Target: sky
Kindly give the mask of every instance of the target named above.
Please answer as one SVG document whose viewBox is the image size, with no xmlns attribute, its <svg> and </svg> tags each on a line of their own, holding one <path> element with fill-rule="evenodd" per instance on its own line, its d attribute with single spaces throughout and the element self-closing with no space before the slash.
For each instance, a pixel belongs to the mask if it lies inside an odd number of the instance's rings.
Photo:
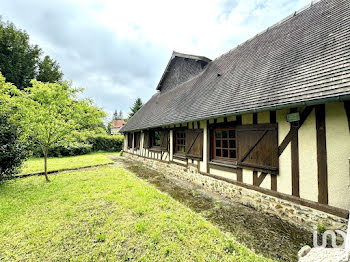
<svg viewBox="0 0 350 262">
<path fill-rule="evenodd" d="M 129 0 L 125 1 L 113 0 L 0 0 L 0 14 L 5 21 L 9 20 L 29 34 L 32 44 L 38 44 L 44 52 L 59 63 L 66 79 L 71 80 L 76 87 L 84 88 L 83 96 L 92 98 L 99 107 L 103 108 L 110 118 L 115 109 L 122 110 L 125 117 L 129 113 L 129 109 L 138 96 L 145 103 L 156 91 L 156 87 L 173 51 L 204 56 L 213 59 L 225 53 L 298 10 L 310 4 L 310 0 L 180 0 L 173 1 L 163 0 Z"/>
</svg>

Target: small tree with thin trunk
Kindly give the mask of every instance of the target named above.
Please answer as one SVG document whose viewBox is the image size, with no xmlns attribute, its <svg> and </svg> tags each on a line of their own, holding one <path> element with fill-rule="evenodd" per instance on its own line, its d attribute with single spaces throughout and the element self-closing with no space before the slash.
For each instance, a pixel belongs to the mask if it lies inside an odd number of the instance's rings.
<svg viewBox="0 0 350 262">
<path fill-rule="evenodd" d="M 66 82 L 62 83 L 42 83 L 33 79 L 31 88 L 26 88 L 19 100 L 18 120 L 24 128 L 27 138 L 40 146 L 44 156 L 44 172 L 46 181 L 50 181 L 47 174 L 47 161 L 49 148 L 55 144 L 69 139 L 74 133 L 94 128 L 102 122 L 101 118 L 105 116 L 105 113 L 92 105 L 92 101 L 87 99 L 78 99 L 77 96 L 81 89 L 72 88 L 70 83 Z"/>
</svg>

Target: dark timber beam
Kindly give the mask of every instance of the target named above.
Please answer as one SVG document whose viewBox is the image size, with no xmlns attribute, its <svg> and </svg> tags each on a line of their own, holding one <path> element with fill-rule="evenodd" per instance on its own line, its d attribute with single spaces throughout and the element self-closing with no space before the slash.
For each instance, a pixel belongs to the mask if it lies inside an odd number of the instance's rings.
<svg viewBox="0 0 350 262">
<path fill-rule="evenodd" d="M 264 179 L 266 178 L 267 174 L 268 173 L 262 172 L 260 176 L 259 176 L 257 171 L 253 171 L 253 185 L 258 186 L 260 186 Z"/>
<path fill-rule="evenodd" d="M 325 114 L 325 104 L 316 106 L 315 110 L 316 116 L 316 123 L 317 145 L 317 155 L 318 177 L 318 202 L 324 204 L 328 204 L 328 179 L 327 160 L 326 137 Z"/>
<path fill-rule="evenodd" d="M 257 113 L 253 113 L 253 124 L 257 124 L 258 122 L 258 114 Z"/>
<path fill-rule="evenodd" d="M 344 107 L 346 112 L 348 122 L 349 132 L 350 130 L 350 101 L 345 101 L 344 103 Z"/>
<path fill-rule="evenodd" d="M 297 132 L 298 130 L 303 124 L 311 112 L 312 112 L 313 108 L 312 106 L 308 106 L 301 112 L 300 117 L 299 125 L 297 127 L 291 128 L 289 132 L 284 139 L 280 145 L 278 149 L 279 155 L 280 156 L 291 141 L 293 138 L 293 136 L 297 135 Z M 292 109 L 291 112 L 293 111 Z"/>
</svg>

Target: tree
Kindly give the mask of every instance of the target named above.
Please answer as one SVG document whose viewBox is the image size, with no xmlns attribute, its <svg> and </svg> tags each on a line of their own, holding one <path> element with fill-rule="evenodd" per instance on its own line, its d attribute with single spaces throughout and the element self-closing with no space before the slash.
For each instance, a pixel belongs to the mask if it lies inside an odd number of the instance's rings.
<svg viewBox="0 0 350 262">
<path fill-rule="evenodd" d="M 31 45 L 29 42 L 29 36 L 26 32 L 16 28 L 13 23 L 3 23 L 0 16 L 0 71 L 5 77 L 7 81 L 13 83 L 18 88 L 22 90 L 30 85 L 30 81 L 36 77 L 36 72 L 41 50 L 37 45 Z"/>
<path fill-rule="evenodd" d="M 28 156 L 28 150 L 27 144 L 21 138 L 21 131 L 19 127 L 15 122 L 11 121 L 10 116 L 13 115 L 14 111 L 16 107 L 14 103 L 11 102 L 15 99 L 11 98 L 17 96 L 19 91 L 14 86 L 10 84 L 5 82 L 5 79 L 0 72 L 0 182 L 10 177 L 17 172 L 20 167 L 24 161 Z"/>
<path fill-rule="evenodd" d="M 61 72 L 59 64 L 54 60 L 52 60 L 49 56 L 45 56 L 43 60 L 39 62 L 38 67 L 38 74 L 36 78 L 39 81 L 44 82 L 48 82 L 52 83 L 56 82 L 61 81 L 63 77 L 63 73 Z"/>
<path fill-rule="evenodd" d="M 18 105 L 19 109 L 17 116 L 17 120 L 25 130 L 26 138 L 34 142 L 40 146 L 44 156 L 44 172 L 47 183 L 50 181 L 47 174 L 47 161 L 49 148 L 54 145 L 72 138 L 72 136 L 77 134 L 100 126 L 105 113 L 99 109 L 92 105 L 92 101 L 88 99 L 78 99 L 77 96 L 81 89 L 72 88 L 71 84 L 67 82 L 59 83 L 43 83 L 36 80 L 31 80 L 32 87 L 26 88 L 19 99 Z"/>
<path fill-rule="evenodd" d="M 141 98 L 137 98 L 134 103 L 132 107 L 130 108 L 131 112 L 129 114 L 129 118 L 131 118 L 143 105 Z"/>
<path fill-rule="evenodd" d="M 120 110 L 118 114 L 118 110 L 114 110 L 116 111 L 114 112 L 112 120 L 122 120 L 123 118 L 123 112 Z"/>
<path fill-rule="evenodd" d="M 59 64 L 48 56 L 45 56 L 41 61 L 42 50 L 36 45 L 31 45 L 29 41 L 29 35 L 24 31 L 16 28 L 13 23 L 3 22 L 0 16 L 0 70 L 7 81 L 13 83 L 18 89 L 22 90 L 25 88 L 30 86 L 30 82 L 33 78 L 43 82 L 52 82 L 61 81 L 63 76 Z"/>
</svg>

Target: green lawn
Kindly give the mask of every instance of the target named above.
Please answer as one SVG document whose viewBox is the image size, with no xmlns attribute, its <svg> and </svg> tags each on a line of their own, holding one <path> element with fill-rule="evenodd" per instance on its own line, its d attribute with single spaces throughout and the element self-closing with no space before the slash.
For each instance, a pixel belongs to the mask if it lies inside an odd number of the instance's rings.
<svg viewBox="0 0 350 262">
<path fill-rule="evenodd" d="M 127 260 L 146 261 L 267 261 L 263 258 L 255 256 L 252 252 L 233 240 L 231 236 L 222 232 L 199 215 L 124 169 L 116 165 L 50 175 L 52 182 L 46 183 L 44 177 L 32 177 L 9 181 L 0 186 L 0 261 L 123 261 Z"/>
<path fill-rule="evenodd" d="M 112 161 L 106 156 L 114 154 L 118 154 L 120 153 L 102 152 L 95 152 L 97 153 L 92 153 L 85 155 L 75 156 L 48 158 L 48 171 L 53 171 L 67 169 L 80 168 L 82 167 L 98 165 L 112 163 Z M 21 174 L 28 174 L 39 173 L 44 171 L 44 158 L 39 158 L 33 157 L 25 162 L 21 171 Z"/>
</svg>

